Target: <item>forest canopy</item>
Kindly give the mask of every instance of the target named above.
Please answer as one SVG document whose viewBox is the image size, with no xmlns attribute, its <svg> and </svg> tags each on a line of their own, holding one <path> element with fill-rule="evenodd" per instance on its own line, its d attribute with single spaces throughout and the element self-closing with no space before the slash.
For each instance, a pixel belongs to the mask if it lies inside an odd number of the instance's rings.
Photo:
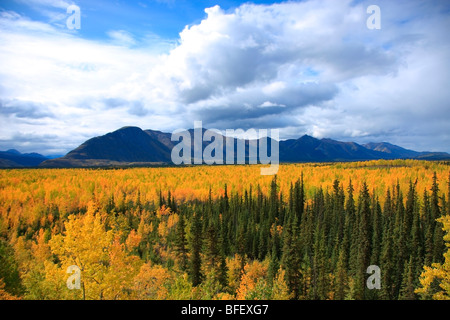
<svg viewBox="0 0 450 320">
<path fill-rule="evenodd" d="M 450 172 L 448 163 L 405 160 L 344 163 L 281 164 L 277 176 L 260 176 L 258 165 L 110 169 L 30 169 L 0 170 L 0 299 L 253 299 L 314 299 L 448 299 L 450 292 L 450 257 L 447 248 L 450 242 Z M 381 289 L 369 289 L 365 283 L 368 277 L 367 268 L 372 265 L 380 267 Z M 73 272 L 66 273 L 70 265 L 80 269 L 80 289 L 69 289 L 67 283 Z"/>
</svg>

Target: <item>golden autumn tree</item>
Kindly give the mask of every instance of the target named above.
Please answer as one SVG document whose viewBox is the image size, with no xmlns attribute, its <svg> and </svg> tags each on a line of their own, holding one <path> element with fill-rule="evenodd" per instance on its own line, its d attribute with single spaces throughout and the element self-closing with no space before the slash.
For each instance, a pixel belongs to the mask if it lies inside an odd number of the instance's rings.
<svg viewBox="0 0 450 320">
<path fill-rule="evenodd" d="M 450 250 L 447 250 L 444 254 L 444 261 L 442 264 L 438 263 L 434 263 L 431 267 L 425 266 L 420 278 L 421 288 L 415 290 L 425 299 L 445 300 L 450 300 Z M 450 216 L 447 215 L 437 220 L 443 223 L 443 229 L 446 233 L 444 237 L 447 247 L 450 247 Z"/>
<path fill-rule="evenodd" d="M 286 271 L 281 268 L 280 268 L 273 282 L 271 299 L 274 300 L 287 300 L 291 299 L 293 295 L 289 292 L 289 288 L 285 280 L 285 272 Z"/>
<path fill-rule="evenodd" d="M 140 261 L 138 257 L 129 255 L 125 249 L 125 245 L 119 242 L 120 234 L 111 230 L 106 230 L 104 221 L 94 202 L 89 202 L 87 213 L 81 216 L 71 215 L 65 225 L 65 232 L 61 235 L 54 236 L 49 242 L 52 253 L 58 257 L 60 264 L 58 269 L 60 273 L 65 273 L 68 267 L 74 265 L 81 269 L 81 292 L 80 299 L 124 299 L 128 297 L 132 286 L 132 281 L 140 266 Z M 69 275 L 65 274 L 66 280 Z"/>
<path fill-rule="evenodd" d="M 64 273 L 70 265 L 74 265 L 79 267 L 81 271 L 81 290 L 83 299 L 103 299 L 103 293 L 107 287 L 103 282 L 108 266 L 108 254 L 113 238 L 113 230 L 106 231 L 104 224 L 101 219 L 101 215 L 97 213 L 97 208 L 94 202 L 90 202 L 86 214 L 82 216 L 71 215 L 65 225 L 65 230 L 64 234 L 54 236 L 50 241 L 51 252 L 59 258 L 61 269 Z"/>
<path fill-rule="evenodd" d="M 128 254 L 125 249 L 125 245 L 119 241 L 120 235 L 117 234 L 110 248 L 109 255 L 109 265 L 104 278 L 104 283 L 108 285 L 103 294 L 105 299 L 111 300 L 122 299 L 128 299 L 132 293 L 131 289 L 133 285 L 134 277 L 138 274 L 140 266 L 142 265 L 142 261 L 136 256 Z"/>
<path fill-rule="evenodd" d="M 247 263 L 244 268 L 244 273 L 242 276 L 239 287 L 237 290 L 236 300 L 269 299 L 271 294 L 269 287 L 266 280 L 267 276 L 268 267 L 267 263 L 256 260 L 251 263 Z"/>
<path fill-rule="evenodd" d="M 133 292 L 135 299 L 144 300 L 163 300 L 168 298 L 170 286 L 173 280 L 173 276 L 169 272 L 169 271 L 160 265 L 153 265 L 150 261 L 141 267 L 139 272 L 134 279 Z"/>
<path fill-rule="evenodd" d="M 33 240 L 26 242 L 22 237 L 17 240 L 16 249 L 20 254 L 22 274 L 22 279 L 26 288 L 25 299 L 48 299 L 52 300 L 61 299 L 76 299 L 79 295 L 74 292 L 67 291 L 66 281 L 67 275 L 53 262 L 51 249 L 49 244 L 46 240 L 46 233 L 41 228 Z"/>
</svg>

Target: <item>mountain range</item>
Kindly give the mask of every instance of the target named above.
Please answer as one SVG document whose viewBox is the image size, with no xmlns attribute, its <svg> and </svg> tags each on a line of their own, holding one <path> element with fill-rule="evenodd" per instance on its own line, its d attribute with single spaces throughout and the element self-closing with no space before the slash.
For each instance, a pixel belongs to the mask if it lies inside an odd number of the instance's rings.
<svg viewBox="0 0 450 320">
<path fill-rule="evenodd" d="M 5 151 L 0 151 L 0 168 L 19 167 L 36 167 L 44 161 L 49 159 L 49 158 L 37 153 L 21 153 L 14 149 L 10 149 Z"/>
<path fill-rule="evenodd" d="M 22 154 L 16 150 L 12 149 L 5 151 L 0 151 L 0 167 L 88 167 L 166 165 L 172 164 L 171 157 L 171 150 L 178 142 L 171 141 L 172 134 L 153 130 L 143 130 L 137 127 L 124 127 L 115 131 L 102 136 L 95 137 L 88 140 L 62 157 L 51 159 L 36 153 Z M 306 135 L 296 139 L 280 140 L 279 145 L 279 159 L 280 163 L 312 162 L 359 161 L 381 159 L 412 159 L 435 160 L 450 160 L 450 154 L 443 152 L 420 152 L 407 149 L 385 142 L 369 143 L 361 145 L 354 142 L 342 142 L 326 138 L 319 139 Z M 226 152 L 226 139 L 232 139 L 235 149 L 239 139 L 222 136 L 224 144 L 224 156 Z M 245 157 L 248 164 L 249 150 L 249 143 L 246 139 Z M 211 143 L 203 141 L 202 149 Z M 190 128 L 191 137 L 193 137 L 194 130 Z M 268 141 L 268 147 L 270 155 L 270 141 Z"/>
</svg>

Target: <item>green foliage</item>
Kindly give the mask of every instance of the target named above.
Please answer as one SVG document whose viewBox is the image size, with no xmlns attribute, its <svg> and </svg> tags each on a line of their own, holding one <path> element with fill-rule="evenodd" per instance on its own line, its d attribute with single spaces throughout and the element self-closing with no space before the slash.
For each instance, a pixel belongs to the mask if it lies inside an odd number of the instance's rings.
<svg viewBox="0 0 450 320">
<path fill-rule="evenodd" d="M 18 265 L 15 259 L 14 250 L 7 242 L 0 238 L 0 278 L 4 285 L 3 289 L 7 292 L 12 295 L 21 295 L 23 292 L 23 288 L 20 276 L 19 274 Z"/>
</svg>

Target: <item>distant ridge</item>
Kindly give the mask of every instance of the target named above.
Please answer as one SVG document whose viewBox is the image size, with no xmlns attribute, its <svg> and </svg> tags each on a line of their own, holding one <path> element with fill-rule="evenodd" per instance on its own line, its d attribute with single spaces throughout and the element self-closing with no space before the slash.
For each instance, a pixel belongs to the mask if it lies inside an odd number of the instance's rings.
<svg viewBox="0 0 450 320">
<path fill-rule="evenodd" d="M 36 167 L 44 161 L 48 159 L 48 158 L 40 154 L 36 153 L 27 153 L 23 154 L 18 151 L 14 149 L 10 149 L 6 151 L 0 151 L 0 167 L 3 168 L 27 167 Z"/>
<path fill-rule="evenodd" d="M 45 160 L 39 166 L 44 167 L 69 167 L 124 166 L 155 165 L 171 164 L 171 150 L 178 142 L 171 141 L 171 134 L 154 130 L 143 130 L 137 127 L 123 127 L 113 132 L 97 137 L 91 138 L 61 158 Z M 347 161 L 358 161 L 382 159 L 407 159 L 450 160 L 450 154 L 443 152 L 419 152 L 407 149 L 385 142 L 360 145 L 354 142 L 343 142 L 326 138 L 320 139 L 305 135 L 297 139 L 284 140 L 279 142 L 279 162 L 324 162 Z M 203 142 L 203 148 L 210 143 Z M 192 135 L 193 130 L 189 130 Z"/>
<path fill-rule="evenodd" d="M 383 152 L 387 154 L 390 154 L 392 158 L 399 159 L 413 159 L 436 160 L 441 160 L 450 159 L 450 154 L 443 152 L 419 152 L 407 149 L 391 144 L 387 142 L 382 142 L 378 143 L 368 143 L 363 145 L 365 148 L 376 151 Z"/>
</svg>

